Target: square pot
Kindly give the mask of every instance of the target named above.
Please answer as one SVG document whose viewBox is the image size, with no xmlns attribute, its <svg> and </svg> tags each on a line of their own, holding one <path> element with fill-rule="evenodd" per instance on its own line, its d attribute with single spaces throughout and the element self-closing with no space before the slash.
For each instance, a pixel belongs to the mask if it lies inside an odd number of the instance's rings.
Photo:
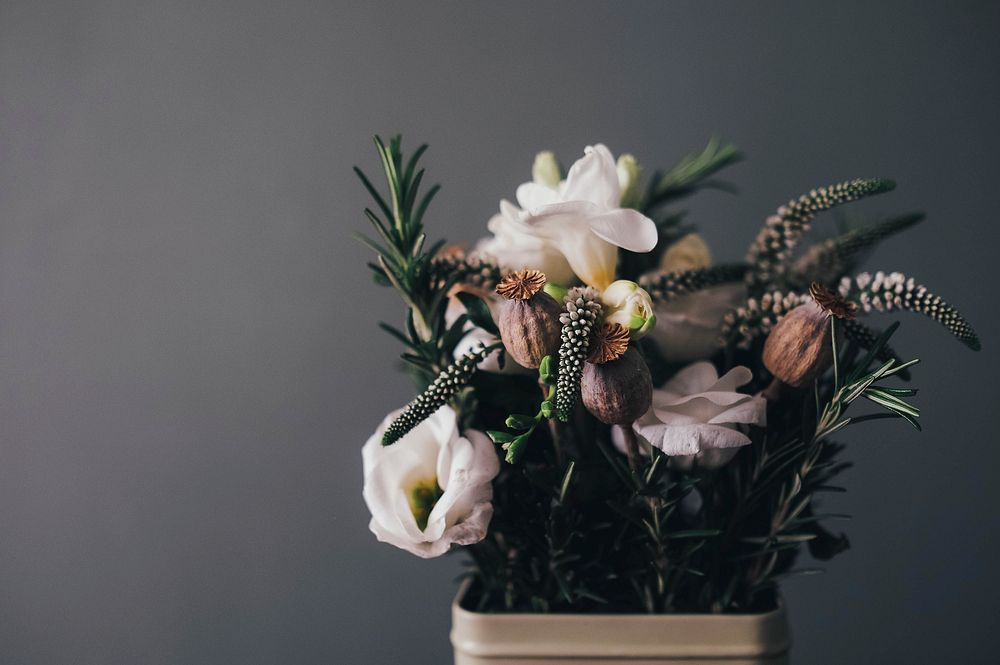
<svg viewBox="0 0 1000 665">
<path fill-rule="evenodd" d="M 466 610 L 460 606 L 472 582 L 465 581 L 453 602 L 451 641 L 454 648 L 455 665 L 538 665 L 579 662 L 589 665 L 775 665 L 788 663 L 790 640 L 786 611 L 782 601 L 776 610 L 761 614 L 575 614 L 483 613 Z"/>
</svg>

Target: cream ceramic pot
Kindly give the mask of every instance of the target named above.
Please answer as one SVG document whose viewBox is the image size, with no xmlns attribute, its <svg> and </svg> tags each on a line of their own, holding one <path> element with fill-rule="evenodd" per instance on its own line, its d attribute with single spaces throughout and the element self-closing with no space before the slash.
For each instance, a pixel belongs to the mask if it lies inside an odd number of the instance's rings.
<svg viewBox="0 0 1000 665">
<path fill-rule="evenodd" d="M 768 613 L 751 615 L 680 615 L 514 614 L 491 614 L 472 612 L 461 607 L 461 602 L 468 589 L 468 582 L 462 586 L 452 606 L 453 625 L 451 635 L 456 665 L 545 665 L 580 662 L 590 665 L 775 665 L 787 663 L 790 643 L 786 612 L 783 605 Z"/>
</svg>

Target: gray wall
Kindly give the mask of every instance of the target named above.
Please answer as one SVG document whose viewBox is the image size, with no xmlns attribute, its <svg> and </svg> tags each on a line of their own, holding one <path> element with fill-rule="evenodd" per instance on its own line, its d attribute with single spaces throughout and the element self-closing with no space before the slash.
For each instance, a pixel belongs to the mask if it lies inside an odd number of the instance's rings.
<svg viewBox="0 0 1000 665">
<path fill-rule="evenodd" d="M 854 547 L 823 575 L 787 584 L 799 663 L 984 662 L 997 634 L 997 383 L 1000 318 L 996 315 L 999 5 L 985 2 L 917 3 L 503 3 L 384 3 L 16 2 L 1 0 L 0 25 L 0 663 L 444 663 L 450 660 L 447 611 L 459 558 L 423 562 L 373 540 L 361 496 L 360 446 L 386 411 L 409 399 L 412 389 L 393 369 L 396 345 L 374 327 L 377 320 L 399 321 L 402 310 L 393 293 L 373 287 L 364 267 L 367 251 L 351 240 L 367 201 L 349 166 L 376 167 L 369 135 L 401 131 L 412 144 L 428 141 L 430 176 L 446 185 L 428 220 L 431 235 L 473 241 L 500 200 L 524 179 L 535 150 L 553 148 L 567 161 L 598 139 L 649 164 L 667 164 L 717 131 L 739 143 L 751 158 L 729 174 L 742 195 L 706 194 L 688 206 L 720 258 L 738 259 L 767 213 L 794 194 L 838 179 L 874 174 L 898 178 L 899 190 L 855 209 L 873 213 L 924 209 L 930 220 L 874 256 L 875 266 L 912 272 L 963 309 L 985 338 L 985 352 L 970 354 L 933 324 L 906 316 L 897 347 L 924 360 L 916 373 L 926 430 L 920 436 L 896 423 L 854 429 L 848 493 L 827 504 L 857 516 L 848 526 Z"/>
</svg>

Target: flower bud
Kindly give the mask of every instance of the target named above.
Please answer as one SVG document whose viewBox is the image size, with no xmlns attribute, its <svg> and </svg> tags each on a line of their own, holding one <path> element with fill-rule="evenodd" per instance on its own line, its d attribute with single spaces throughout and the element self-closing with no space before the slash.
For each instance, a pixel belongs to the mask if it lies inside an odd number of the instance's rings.
<svg viewBox="0 0 1000 665">
<path fill-rule="evenodd" d="M 679 272 L 709 267 L 713 264 L 710 249 L 702 237 L 696 233 L 691 233 L 682 237 L 668 247 L 661 258 L 660 265 L 662 270 L 670 272 Z"/>
<path fill-rule="evenodd" d="M 561 178 L 561 172 L 559 164 L 554 155 L 550 150 L 537 153 L 532 168 L 532 178 L 535 183 L 555 189 L 560 184 Z"/>
<path fill-rule="evenodd" d="M 581 396 L 583 404 L 597 419 L 606 424 L 615 424 L 629 426 L 649 410 L 652 402 L 652 384 L 650 372 L 641 355 L 634 348 L 630 348 L 617 359 L 601 364 L 586 363 L 581 380 Z"/>
<path fill-rule="evenodd" d="M 642 170 L 634 156 L 630 154 L 621 154 L 617 160 L 616 167 L 620 188 L 620 204 L 623 207 L 634 207 L 638 202 L 639 182 Z"/>
<path fill-rule="evenodd" d="M 605 321 L 609 323 L 617 323 L 628 330 L 632 339 L 639 339 L 654 328 L 656 321 L 652 300 L 649 294 L 636 283 L 628 280 L 618 280 L 610 285 L 603 293 L 602 298 L 605 309 Z"/>
<path fill-rule="evenodd" d="M 791 311 L 778 322 L 765 342 L 762 359 L 765 366 L 779 381 L 796 388 L 808 387 L 833 365 L 830 317 L 853 319 L 856 307 L 817 283 L 813 283 L 809 290 L 811 298 Z"/>
<path fill-rule="evenodd" d="M 518 364 L 528 368 L 537 368 L 544 357 L 557 353 L 561 340 L 561 325 L 559 319 L 562 308 L 559 303 L 541 289 L 545 282 L 545 275 L 536 270 L 522 270 L 508 275 L 499 283 L 496 290 L 505 299 L 499 307 L 497 323 L 505 349 Z"/>
</svg>

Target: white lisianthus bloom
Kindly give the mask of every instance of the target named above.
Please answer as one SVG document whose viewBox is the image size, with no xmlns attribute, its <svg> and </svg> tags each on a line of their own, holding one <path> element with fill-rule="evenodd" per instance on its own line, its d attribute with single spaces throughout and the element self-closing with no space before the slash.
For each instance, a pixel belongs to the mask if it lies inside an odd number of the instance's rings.
<svg viewBox="0 0 1000 665">
<path fill-rule="evenodd" d="M 444 406 L 391 446 L 382 446 L 382 434 L 403 409 L 390 413 L 363 447 L 364 484 L 363 497 L 372 515 L 369 527 L 379 541 L 391 544 L 424 558 L 432 558 L 446 553 L 453 544 L 466 545 L 478 542 L 484 538 L 493 512 L 491 480 L 499 473 L 499 460 L 493 444 L 485 434 L 471 429 L 460 435 L 454 409 Z"/>
<path fill-rule="evenodd" d="M 637 252 L 648 252 L 655 247 L 658 237 L 656 226 L 652 221 L 635 210 L 620 208 L 621 187 L 614 158 L 606 147 L 600 144 L 586 148 L 584 156 L 573 164 L 564 180 L 555 187 L 539 182 L 527 182 L 518 187 L 516 195 L 518 206 L 506 201 L 501 202 L 499 215 L 490 220 L 489 228 L 495 236 L 479 244 L 479 250 L 492 255 L 507 268 L 527 267 L 542 270 L 550 280 L 564 285 L 571 283 L 573 274 L 586 284 L 602 290 L 614 281 L 618 247 Z"/>
<path fill-rule="evenodd" d="M 739 447 L 750 443 L 750 438 L 736 427 L 741 424 L 765 425 L 766 421 L 766 400 L 760 395 L 753 396 L 737 392 L 736 389 L 752 380 L 752 373 L 748 368 L 740 366 L 734 368 L 720 378 L 711 363 L 702 361 L 686 366 L 661 388 L 653 391 L 652 405 L 649 411 L 633 424 L 634 431 L 651 445 L 672 456 L 689 456 L 712 450 Z"/>
<path fill-rule="evenodd" d="M 612 323 L 618 323 L 627 329 L 633 339 L 638 339 L 647 334 L 656 324 L 656 318 L 651 297 L 648 292 L 641 288 L 637 283 L 626 280 L 618 280 L 611 284 L 602 295 L 602 301 L 604 306 L 605 322 Z"/>
<path fill-rule="evenodd" d="M 649 335 L 655 341 L 663 358 L 668 362 L 678 364 L 707 359 L 713 356 L 721 346 L 720 337 L 725 315 L 746 301 L 746 289 L 742 283 L 731 283 L 712 287 L 679 297 L 667 303 L 657 303 L 654 310 L 658 322 Z"/>
</svg>

